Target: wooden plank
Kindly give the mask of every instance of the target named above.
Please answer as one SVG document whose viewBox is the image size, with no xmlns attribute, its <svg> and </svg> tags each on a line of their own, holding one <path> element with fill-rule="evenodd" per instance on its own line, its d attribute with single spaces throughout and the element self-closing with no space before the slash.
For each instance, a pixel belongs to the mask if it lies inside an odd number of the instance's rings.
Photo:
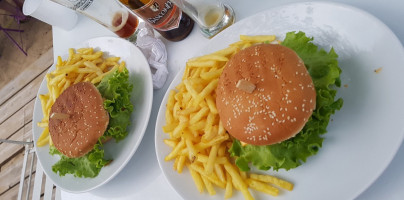
<svg viewBox="0 0 404 200">
<path fill-rule="evenodd" d="M 1 194 L 0 195 L 0 199 L 17 199 L 19 186 L 19 182 L 18 184 L 14 186 L 5 192 Z M 22 197 L 22 199 L 26 199 L 26 187 L 28 183 L 28 179 L 26 178 L 24 181 L 24 191 Z M 45 183 L 45 179 L 43 179 L 42 184 L 41 196 L 43 196 L 44 192 Z M 31 187 L 32 188 L 34 184 L 34 180 L 36 175 L 34 172 L 31 179 Z M 33 190 L 31 189 L 30 192 L 28 199 L 33 199 Z M 45 177 L 44 175 L 43 177 Z"/>
<path fill-rule="evenodd" d="M 21 108 L 33 99 L 35 98 L 41 83 L 44 77 L 45 77 L 46 71 L 42 73 L 31 82 L 15 95 L 9 99 L 2 105 L 0 107 L 0 124 L 1 124 Z"/>
<path fill-rule="evenodd" d="M 0 18 L 0 22 L 3 28 L 18 29 L 25 30 L 21 34 L 17 32 L 8 32 L 27 52 L 29 54 L 26 56 L 15 46 L 11 40 L 7 38 L 6 34 L 0 34 L 0 42 L 1 40 L 0 49 L 1 55 L 0 64 L 1 68 L 0 79 L 0 89 L 4 87 L 9 82 L 14 79 L 50 49 L 52 48 L 52 27 L 49 25 L 32 17 L 29 21 L 19 24 L 12 17 L 6 16 Z M 1 21 L 3 19 L 8 19 L 9 23 Z M 7 1 L 11 2 L 14 0 L 9 0 Z"/>
<path fill-rule="evenodd" d="M 35 99 L 32 99 L 31 101 L 15 113 L 9 118 L 1 124 L 0 125 L 0 138 L 4 139 L 9 138 L 9 137 L 20 129 L 24 127 L 25 125 L 26 124 L 32 121 L 33 110 L 34 108 Z"/>
<path fill-rule="evenodd" d="M 30 82 L 36 78 L 39 75 L 45 71 L 47 71 L 49 67 L 53 64 L 53 48 L 51 48 L 38 58 L 35 62 L 31 64 L 22 72 L 14 79 L 7 83 L 0 91 L 0 105 L 1 105 L 7 101 L 7 99 L 8 99 L 14 95 Z"/>
<path fill-rule="evenodd" d="M 0 166 L 1 166 L 25 147 L 23 145 L 19 145 L 6 143 L 2 143 L 1 145 L 0 143 Z M 25 141 L 32 138 L 32 130 L 31 125 L 32 127 L 32 122 L 31 122 L 27 124 L 23 128 L 19 130 L 9 138 L 10 140 Z"/>
<path fill-rule="evenodd" d="M 44 182 L 43 178 L 44 176 L 44 172 L 42 167 L 41 164 L 37 164 L 36 172 L 35 172 L 37 177 L 35 177 L 33 189 L 33 195 L 31 200 L 39 200 L 41 196 L 41 190 L 43 189 L 42 184 Z"/>
<path fill-rule="evenodd" d="M 19 183 L 21 175 L 21 171 L 23 163 L 24 151 L 23 151 L 19 153 L 8 162 L 2 166 L 1 165 L 0 178 L 0 194 L 5 192 L 6 191 L 10 188 Z M 30 170 L 32 158 L 36 159 L 33 154 L 29 154 L 27 164 L 27 166 L 25 171 L 26 177 L 28 177 Z M 35 172 L 36 168 L 36 161 L 34 161 L 33 168 L 33 172 Z"/>
</svg>

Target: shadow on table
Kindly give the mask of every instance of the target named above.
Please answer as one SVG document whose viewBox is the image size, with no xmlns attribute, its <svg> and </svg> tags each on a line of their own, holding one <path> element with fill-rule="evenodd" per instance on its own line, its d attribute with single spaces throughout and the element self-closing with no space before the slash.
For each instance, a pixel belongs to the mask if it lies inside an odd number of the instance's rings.
<svg viewBox="0 0 404 200">
<path fill-rule="evenodd" d="M 148 127 L 142 141 L 137 150 L 132 158 L 121 172 L 107 184 L 91 192 L 89 192 L 97 196 L 111 198 L 113 197 L 116 198 L 120 196 L 129 196 L 140 191 L 144 188 L 148 186 L 157 176 L 161 174 L 158 165 L 154 149 L 154 124 L 153 127 Z"/>
</svg>

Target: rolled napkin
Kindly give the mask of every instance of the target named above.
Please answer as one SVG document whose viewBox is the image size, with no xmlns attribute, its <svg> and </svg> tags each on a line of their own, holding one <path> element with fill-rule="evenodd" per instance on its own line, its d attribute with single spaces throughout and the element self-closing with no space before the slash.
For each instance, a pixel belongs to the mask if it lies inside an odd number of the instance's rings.
<svg viewBox="0 0 404 200">
<path fill-rule="evenodd" d="M 140 23 L 138 29 L 137 37 L 136 42 L 136 46 L 138 46 L 143 53 L 149 63 L 152 75 L 153 85 L 153 89 L 159 89 L 163 87 L 166 81 L 168 75 L 167 64 L 167 53 L 166 48 L 163 42 L 159 39 L 155 37 L 152 27 L 145 23 Z"/>
</svg>

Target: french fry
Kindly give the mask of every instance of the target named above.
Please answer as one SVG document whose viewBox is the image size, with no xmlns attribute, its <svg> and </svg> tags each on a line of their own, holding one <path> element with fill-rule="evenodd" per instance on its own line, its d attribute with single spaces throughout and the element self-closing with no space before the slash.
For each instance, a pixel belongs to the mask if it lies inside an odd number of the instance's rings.
<svg viewBox="0 0 404 200">
<path fill-rule="evenodd" d="M 118 69 L 121 73 L 125 67 L 126 64 L 125 61 L 122 61 L 119 65 Z"/>
<path fill-rule="evenodd" d="M 191 168 L 189 168 L 191 175 L 197 188 L 200 193 L 203 193 L 204 189 L 204 184 L 202 180 L 201 175 Z"/>
<path fill-rule="evenodd" d="M 120 57 L 109 57 L 105 59 L 105 61 L 110 62 L 118 62 L 120 59 Z"/>
<path fill-rule="evenodd" d="M 196 159 L 196 161 L 203 163 L 207 163 L 209 158 L 207 155 L 201 154 L 197 154 Z M 227 162 L 228 162 L 228 158 L 226 157 L 217 157 L 216 160 L 216 162 L 214 163 L 219 164 L 223 164 Z"/>
<path fill-rule="evenodd" d="M 176 156 L 180 151 L 181 150 L 182 150 L 185 145 L 185 144 L 184 140 L 181 140 L 178 144 L 173 150 L 170 154 L 165 157 L 165 161 L 167 161 L 175 158 Z"/>
<path fill-rule="evenodd" d="M 48 122 L 40 121 L 42 122 L 39 122 L 37 123 L 38 127 L 45 128 L 49 127 L 48 126 Z"/>
<path fill-rule="evenodd" d="M 219 135 L 224 135 L 225 133 L 226 132 L 224 127 L 223 126 L 222 122 L 220 121 L 219 120 L 218 134 Z"/>
<path fill-rule="evenodd" d="M 217 175 L 219 179 L 223 182 L 226 182 L 226 178 L 221 164 L 215 162 L 214 165 L 214 171 Z"/>
<path fill-rule="evenodd" d="M 93 54 L 87 55 L 88 54 L 81 55 L 82 58 L 86 60 L 94 60 L 101 57 L 103 54 L 103 52 L 101 51 L 99 51 Z"/>
<path fill-rule="evenodd" d="M 240 35 L 240 40 L 244 41 L 248 41 L 256 43 L 271 42 L 275 40 L 276 38 L 276 36 L 272 35 L 258 35 L 252 36 L 244 35 Z"/>
<path fill-rule="evenodd" d="M 68 51 L 69 56 L 68 57 L 68 63 L 72 60 L 75 53 L 73 48 L 69 48 Z"/>
<path fill-rule="evenodd" d="M 188 153 L 189 159 L 191 162 L 192 164 L 195 159 L 197 154 L 197 151 L 196 151 L 194 146 L 191 140 L 190 139 L 186 139 L 185 141 L 187 149 L 188 149 L 189 155 Z"/>
<path fill-rule="evenodd" d="M 206 61 L 189 61 L 187 62 L 187 66 L 194 67 L 199 67 L 197 68 L 206 67 L 213 67 L 217 66 L 218 62 L 213 60 L 210 60 Z"/>
<path fill-rule="evenodd" d="M 196 97 L 197 99 L 198 93 L 193 87 L 192 84 L 189 80 L 185 80 L 184 83 L 185 86 L 188 91 L 192 96 L 195 100 Z"/>
<path fill-rule="evenodd" d="M 212 95 L 208 94 L 210 95 L 208 95 L 205 97 L 206 101 L 211 113 L 216 114 L 218 114 L 218 112 L 214 98 L 213 99 Z"/>
<path fill-rule="evenodd" d="M 168 110 L 172 110 L 174 106 L 175 102 L 174 95 L 175 97 L 176 92 L 173 90 L 171 90 L 169 94 L 169 95 L 167 103 L 167 108 Z"/>
<path fill-rule="evenodd" d="M 174 165 L 173 166 L 173 170 L 176 171 L 177 171 L 178 164 L 179 160 L 179 156 L 177 157 L 175 157 Z"/>
<path fill-rule="evenodd" d="M 228 46 L 230 47 L 214 52 L 214 54 L 223 56 L 227 56 L 226 57 L 231 55 L 238 51 L 239 49 L 238 47 L 234 46 Z"/>
<path fill-rule="evenodd" d="M 250 41 L 248 40 L 242 40 L 235 42 L 229 45 L 230 46 L 240 47 L 245 45 L 246 43 L 250 43 Z"/>
<path fill-rule="evenodd" d="M 257 180 L 268 183 L 271 183 L 280 187 L 287 190 L 292 191 L 294 186 L 293 185 L 293 184 L 289 182 L 278 178 L 273 176 L 267 175 L 251 174 L 250 177 L 252 179 Z"/>
<path fill-rule="evenodd" d="M 244 171 L 239 171 L 240 175 L 243 179 L 244 180 L 248 179 L 247 178 L 247 173 Z"/>
<path fill-rule="evenodd" d="M 75 51 L 78 52 L 80 54 L 84 54 L 85 55 L 89 54 L 93 54 L 94 49 L 92 48 L 80 48 Z"/>
<path fill-rule="evenodd" d="M 178 141 L 173 140 L 169 139 L 166 139 L 162 141 L 164 142 L 164 143 L 169 146 L 173 148 L 178 144 Z"/>
<path fill-rule="evenodd" d="M 205 172 L 202 166 L 198 165 L 194 163 L 192 164 L 190 164 L 190 168 L 192 168 L 193 169 L 204 177 L 206 177 L 209 181 L 218 186 L 222 188 L 225 188 L 225 186 L 224 182 L 222 182 L 213 174 L 210 175 Z"/>
<path fill-rule="evenodd" d="M 46 109 L 46 104 L 49 99 L 49 97 L 50 96 L 41 94 L 40 96 L 39 94 L 39 98 L 42 106 L 42 112 L 44 116 L 47 114 Z"/>
<path fill-rule="evenodd" d="M 187 122 L 181 122 L 173 131 L 173 137 L 177 138 L 180 137 L 180 136 L 182 132 L 186 127 L 188 124 Z"/>
<path fill-rule="evenodd" d="M 165 126 L 163 126 L 163 131 L 166 133 L 172 132 L 178 125 L 178 123 L 174 122 L 169 124 L 168 124 Z"/>
<path fill-rule="evenodd" d="M 199 121 L 209 113 L 209 109 L 208 107 L 204 107 L 200 110 L 192 117 L 191 118 L 189 122 L 190 124 L 194 124 Z"/>
<path fill-rule="evenodd" d="M 209 141 L 205 142 L 198 143 L 198 144 L 194 146 L 198 149 L 204 149 L 212 146 L 216 144 L 219 144 L 227 140 L 228 138 L 229 140 L 229 136 L 227 135 L 221 135 L 223 136 L 218 136 Z"/>
<path fill-rule="evenodd" d="M 177 169 L 178 173 L 182 173 L 183 168 L 186 160 L 186 156 L 184 155 L 183 155 L 179 156 L 179 157 Z"/>
<path fill-rule="evenodd" d="M 225 163 L 224 166 L 226 170 L 231 176 L 234 184 L 235 184 L 236 188 L 239 188 L 241 191 L 245 199 L 250 200 L 254 199 L 249 191 L 248 192 L 247 186 L 240 175 L 238 174 L 236 169 L 229 163 Z"/>
<path fill-rule="evenodd" d="M 269 194 L 273 196 L 277 196 L 279 194 L 279 190 L 276 188 L 262 182 L 252 179 L 247 179 L 246 181 L 250 187 L 258 191 L 263 192 Z"/>
<path fill-rule="evenodd" d="M 165 127 L 167 126 L 168 128 L 170 124 L 172 126 L 175 124 L 173 124 L 175 120 L 173 115 L 172 110 L 168 109 L 166 109 L 165 116 L 167 125 Z M 164 131 L 165 133 L 169 132 L 171 131 L 165 130 Z M 172 127 L 171 130 L 175 128 L 176 127 Z"/>
<path fill-rule="evenodd" d="M 62 66 L 63 64 L 62 58 L 59 56 L 58 55 L 57 60 L 56 66 Z"/>
<path fill-rule="evenodd" d="M 212 183 L 210 182 L 206 176 L 201 176 L 203 182 L 207 190 L 210 195 L 215 195 L 216 193 L 216 192 L 213 187 Z"/>
<path fill-rule="evenodd" d="M 208 60 L 221 61 L 226 61 L 230 60 L 225 56 L 216 54 L 210 54 L 206 55 L 194 58 L 189 59 L 189 61 L 204 61 Z"/>
<path fill-rule="evenodd" d="M 212 138 L 214 137 L 213 130 L 212 132 L 214 122 L 216 115 L 213 113 L 209 113 L 207 117 L 206 124 L 204 128 L 204 130 L 205 134 L 202 136 L 202 140 L 204 141 L 208 141 Z"/>
<path fill-rule="evenodd" d="M 49 133 L 46 137 L 43 137 L 45 138 L 37 141 L 37 146 L 40 147 L 45 145 L 49 143 L 50 139 Z M 43 132 L 42 134 L 44 134 Z"/>
<path fill-rule="evenodd" d="M 200 102 L 201 101 L 210 93 L 214 90 L 215 90 L 218 84 L 218 79 L 211 81 L 202 91 L 202 92 L 198 94 L 197 98 L 194 101 L 194 106 L 198 105 Z"/>
<path fill-rule="evenodd" d="M 185 116 L 195 112 L 199 110 L 201 108 L 195 107 L 189 107 L 177 113 L 180 115 L 181 115 Z"/>
<path fill-rule="evenodd" d="M 39 147 L 42 146 L 46 145 L 49 141 L 49 130 L 47 126 L 43 131 L 38 139 L 37 144 Z"/>
<path fill-rule="evenodd" d="M 232 197 L 232 179 L 229 173 L 226 170 L 226 186 L 224 198 L 227 199 Z"/>
<path fill-rule="evenodd" d="M 94 65 L 94 62 L 86 61 L 82 64 L 88 68 L 91 69 L 97 73 L 97 75 L 101 75 L 103 73 L 102 70 L 97 67 L 95 63 Z"/>
<path fill-rule="evenodd" d="M 206 165 L 205 171 L 207 174 L 211 174 L 213 171 L 214 166 L 217 155 L 218 147 L 219 145 L 217 144 L 213 146 L 212 147 L 209 154 L 208 161 Z"/>
</svg>

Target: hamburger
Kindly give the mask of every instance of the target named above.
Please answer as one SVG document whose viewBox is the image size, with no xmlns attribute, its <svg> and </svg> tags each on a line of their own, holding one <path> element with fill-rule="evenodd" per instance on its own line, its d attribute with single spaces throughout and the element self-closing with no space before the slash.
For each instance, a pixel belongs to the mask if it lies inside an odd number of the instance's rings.
<svg viewBox="0 0 404 200">
<path fill-rule="evenodd" d="M 69 158 L 77 158 L 85 155 L 92 150 L 100 137 L 103 136 L 108 126 L 109 118 L 108 112 L 103 108 L 103 99 L 100 93 L 92 83 L 86 82 L 80 82 L 69 87 L 57 98 L 50 111 L 49 130 L 51 138 L 56 149 Z"/>
<path fill-rule="evenodd" d="M 303 32 L 289 32 L 282 44 L 258 44 L 239 51 L 229 60 L 220 76 L 216 93 L 216 103 L 221 122 L 226 130 L 234 139 L 233 144 L 229 151 L 236 159 L 236 163 L 241 170 L 246 171 L 250 169 L 249 162 L 259 169 L 266 170 L 272 168 L 277 170 L 282 168 L 288 170 L 296 167 L 306 161 L 307 157 L 316 154 L 322 144 L 323 139 L 321 135 L 325 133 L 331 114 L 340 109 L 343 103 L 342 99 L 334 100 L 336 93 L 334 86 L 341 86 L 339 77 L 341 70 L 338 66 L 337 55 L 332 48 L 329 53 L 322 49 L 319 50 Z"/>
<path fill-rule="evenodd" d="M 49 131 L 52 143 L 50 147 L 50 155 L 60 155 L 60 160 L 52 166 L 52 170 L 62 176 L 67 174 L 71 174 L 77 177 L 96 177 L 102 168 L 111 162 L 113 158 L 104 158 L 104 153 L 103 144 L 113 138 L 117 142 L 124 139 L 128 133 L 126 130 L 130 123 L 130 117 L 134 107 L 130 101 L 130 96 L 133 86 L 129 81 L 129 72 L 125 67 L 122 71 L 116 70 L 111 72 L 107 75 L 96 85 L 89 82 L 80 82 L 72 85 L 63 91 L 55 101 L 51 108 L 49 116 Z"/>
</svg>

